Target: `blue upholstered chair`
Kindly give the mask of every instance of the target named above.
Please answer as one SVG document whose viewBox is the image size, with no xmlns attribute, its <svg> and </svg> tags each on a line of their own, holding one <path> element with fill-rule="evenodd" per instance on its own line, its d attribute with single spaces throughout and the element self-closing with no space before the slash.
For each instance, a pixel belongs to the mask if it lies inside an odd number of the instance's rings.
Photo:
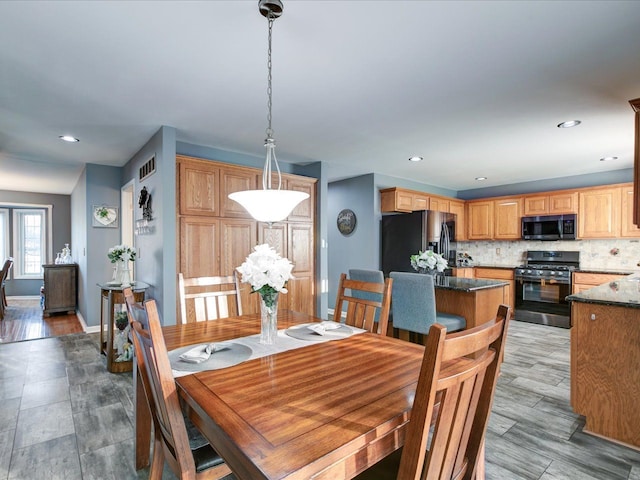
<svg viewBox="0 0 640 480">
<path fill-rule="evenodd" d="M 392 317 L 393 327 L 421 334 L 427 335 L 432 324 L 438 323 L 446 327 L 448 332 L 464 329 L 467 325 L 464 317 L 451 314 L 436 312 L 436 306 L 434 280 L 432 276 L 428 274 L 397 272 L 390 272 L 390 278 L 394 279 L 392 294 Z"/>
</svg>

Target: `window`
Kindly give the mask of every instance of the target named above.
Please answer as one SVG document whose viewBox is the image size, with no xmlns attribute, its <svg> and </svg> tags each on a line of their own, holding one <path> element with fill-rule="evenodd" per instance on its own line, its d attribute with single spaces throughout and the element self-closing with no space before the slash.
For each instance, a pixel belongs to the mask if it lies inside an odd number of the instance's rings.
<svg viewBox="0 0 640 480">
<path fill-rule="evenodd" d="M 42 209 L 13 209 L 13 216 L 14 250 L 14 278 L 20 278 L 24 279 L 35 278 L 42 278 L 42 264 L 45 263 L 46 255 L 46 210 Z"/>
</svg>

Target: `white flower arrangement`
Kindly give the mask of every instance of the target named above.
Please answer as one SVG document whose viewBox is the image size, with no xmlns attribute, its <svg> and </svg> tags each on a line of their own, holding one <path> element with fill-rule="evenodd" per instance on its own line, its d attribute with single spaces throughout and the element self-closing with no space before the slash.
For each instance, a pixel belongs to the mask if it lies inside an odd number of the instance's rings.
<svg viewBox="0 0 640 480">
<path fill-rule="evenodd" d="M 132 248 L 128 246 L 123 244 L 124 245 L 117 245 L 108 249 L 108 258 L 110 259 L 111 263 L 115 263 L 120 260 L 127 261 L 135 261 L 136 251 Z"/>
<path fill-rule="evenodd" d="M 283 258 L 271 247 L 267 244 L 262 244 L 254 247 L 254 251 L 249 255 L 241 266 L 237 267 L 237 271 L 242 274 L 242 282 L 250 284 L 253 292 L 259 292 L 268 307 L 272 306 L 277 293 L 287 293 L 286 285 L 288 280 L 293 278 L 292 271 L 293 265 L 287 258 Z"/>
<path fill-rule="evenodd" d="M 446 260 L 440 255 L 430 250 L 427 250 L 411 256 L 410 259 L 412 267 L 417 271 L 422 272 L 426 272 L 436 270 L 439 272 L 443 272 L 447 268 L 448 264 Z"/>
</svg>

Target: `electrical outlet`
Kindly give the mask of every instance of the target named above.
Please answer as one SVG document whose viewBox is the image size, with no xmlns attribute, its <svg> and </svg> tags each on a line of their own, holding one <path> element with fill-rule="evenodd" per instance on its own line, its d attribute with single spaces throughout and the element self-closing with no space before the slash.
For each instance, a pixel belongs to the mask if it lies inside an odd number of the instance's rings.
<svg viewBox="0 0 640 480">
<path fill-rule="evenodd" d="M 496 254 L 499 255 L 500 255 L 500 248 L 496 248 Z"/>
</svg>

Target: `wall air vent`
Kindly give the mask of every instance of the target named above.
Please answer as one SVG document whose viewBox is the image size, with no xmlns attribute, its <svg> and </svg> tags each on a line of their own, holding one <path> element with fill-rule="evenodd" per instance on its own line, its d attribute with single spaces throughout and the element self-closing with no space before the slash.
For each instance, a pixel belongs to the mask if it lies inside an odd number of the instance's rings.
<svg viewBox="0 0 640 480">
<path fill-rule="evenodd" d="M 155 160 L 155 156 L 152 156 L 139 170 L 139 182 L 147 178 L 152 175 L 156 171 Z"/>
</svg>

